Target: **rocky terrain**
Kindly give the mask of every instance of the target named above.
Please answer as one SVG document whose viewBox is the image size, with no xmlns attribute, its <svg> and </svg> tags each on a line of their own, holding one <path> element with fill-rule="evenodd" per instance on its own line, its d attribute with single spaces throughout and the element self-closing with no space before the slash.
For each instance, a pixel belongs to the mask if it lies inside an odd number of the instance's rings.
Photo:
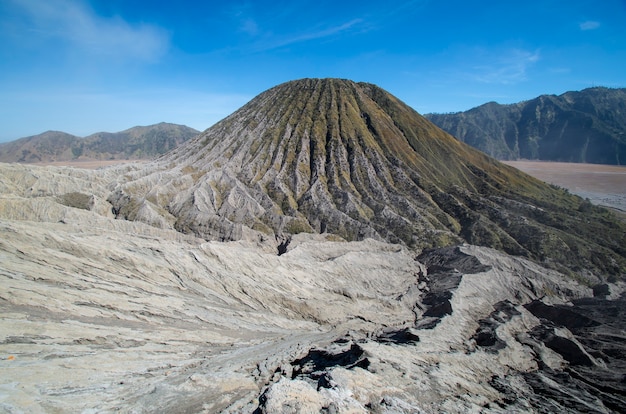
<svg viewBox="0 0 626 414">
<path fill-rule="evenodd" d="M 211 242 L 140 223 L 114 219 L 106 205 L 107 183 L 117 175 L 130 173 L 137 167 L 127 166 L 94 171 L 65 168 L 2 165 L 1 238 L 0 350 L 3 378 L 0 388 L 0 409 L 6 412 L 274 412 L 386 412 L 548 411 L 617 412 L 624 405 L 623 302 L 614 300 L 622 285 L 606 285 L 606 298 L 556 272 L 488 248 L 462 245 L 417 254 L 403 246 L 370 240 L 347 242 L 331 235 L 296 234 L 283 254 L 277 255 L 277 241 Z M 90 191 L 92 198 L 81 202 L 70 190 Z"/>
<path fill-rule="evenodd" d="M 272 89 L 196 138 L 156 161 L 90 170 L 0 163 L 0 412 L 202 412 L 249 413 L 612 412 L 623 412 L 625 392 L 623 224 L 608 212 L 488 158 L 450 137 L 376 86 L 337 80 L 302 80 Z M 577 256 L 554 255 L 549 246 L 571 251 Z M 521 247 L 516 255 L 503 240 L 513 240 Z M 606 238 L 586 236 L 587 224 Z M 532 241 L 517 240 L 524 225 Z"/>
<path fill-rule="evenodd" d="M 514 160 L 518 159 L 624 165 L 626 161 L 626 89 L 616 89 L 597 87 L 578 91 L 571 91 L 558 96 L 552 95 L 543 95 L 533 99 L 515 104 L 503 105 L 493 102 L 488 103 L 464 112 L 445 114 L 427 114 L 427 118 L 462 141 L 467 143 L 496 158 L 506 160 Z"/>
<path fill-rule="evenodd" d="M 38 135 L 23 138 L 7 143 L 0 143 L 0 162 L 39 163 L 50 163 L 67 161 L 124 160 L 149 159 L 161 155 L 197 135 L 200 132 L 186 126 L 166 123 L 160 123 L 155 125 L 134 127 L 123 131 L 114 133 L 104 132 L 95 133 L 83 138 L 57 131 L 48 131 Z"/>
</svg>

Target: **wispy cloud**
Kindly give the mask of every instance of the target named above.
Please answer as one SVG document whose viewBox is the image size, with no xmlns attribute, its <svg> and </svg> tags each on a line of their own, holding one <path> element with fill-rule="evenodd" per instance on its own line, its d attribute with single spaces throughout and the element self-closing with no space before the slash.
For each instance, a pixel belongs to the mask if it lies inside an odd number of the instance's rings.
<svg viewBox="0 0 626 414">
<path fill-rule="evenodd" d="M 233 20 L 237 26 L 237 30 L 251 36 L 255 36 L 259 34 L 261 30 L 258 22 L 254 14 L 254 8 L 252 3 L 247 1 L 243 2 L 228 3 L 225 7 L 224 15 L 229 19 Z"/>
<path fill-rule="evenodd" d="M 320 13 L 318 8 L 303 13 L 303 8 L 318 6 L 312 1 L 285 2 L 284 6 L 268 10 L 253 2 L 244 0 L 234 2 L 225 7 L 224 15 L 231 20 L 237 33 L 247 35 L 242 39 L 235 35 L 232 40 L 241 42 L 238 47 L 255 52 L 266 52 L 289 46 L 322 39 L 329 39 L 343 35 L 363 32 L 371 29 L 363 15 L 356 10 L 352 10 L 347 14 L 341 14 L 331 15 Z"/>
<path fill-rule="evenodd" d="M 299 43 L 335 36 L 349 31 L 356 28 L 364 22 L 363 19 L 357 18 L 344 23 L 331 26 L 317 27 L 304 32 L 282 35 L 267 34 L 260 39 L 255 46 L 258 51 L 267 51 Z"/>
<path fill-rule="evenodd" d="M 250 18 L 246 18 L 241 22 L 240 26 L 240 30 L 248 34 L 249 35 L 254 36 L 258 34 L 259 32 L 259 28 L 257 23 L 254 19 Z"/>
<path fill-rule="evenodd" d="M 479 62 L 474 64 L 469 75 L 473 80 L 483 83 L 502 84 L 512 84 L 527 80 L 527 70 L 540 59 L 540 55 L 538 51 L 530 51 L 518 49 L 511 49 L 498 53 L 483 51 L 479 53 L 477 57 Z"/>
<path fill-rule="evenodd" d="M 169 37 L 167 32 L 158 27 L 144 24 L 132 24 L 119 17 L 107 18 L 98 15 L 85 3 L 79 0 L 9 0 L 17 11 L 27 18 L 28 26 L 24 29 L 29 31 L 32 45 L 32 37 L 54 39 L 66 42 L 68 46 L 90 55 L 112 58 L 137 59 L 147 61 L 156 60 L 164 54 L 169 47 Z"/>
<path fill-rule="evenodd" d="M 592 30 L 596 29 L 600 27 L 600 23 L 596 21 L 586 21 L 579 24 L 579 26 L 580 30 L 585 31 Z"/>
<path fill-rule="evenodd" d="M 294 35 L 290 37 L 286 37 L 276 42 L 273 46 L 274 48 L 296 43 L 333 36 L 346 31 L 363 22 L 363 19 L 355 19 L 342 24 L 319 29 L 310 30 L 310 31 Z"/>
</svg>

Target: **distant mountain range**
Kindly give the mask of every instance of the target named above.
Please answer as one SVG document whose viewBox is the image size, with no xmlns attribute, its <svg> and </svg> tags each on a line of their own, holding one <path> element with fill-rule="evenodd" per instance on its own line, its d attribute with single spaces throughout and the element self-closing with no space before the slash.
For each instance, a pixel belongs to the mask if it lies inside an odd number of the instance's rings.
<svg viewBox="0 0 626 414">
<path fill-rule="evenodd" d="M 527 101 L 506 105 L 490 102 L 464 112 L 444 114 L 425 114 L 426 118 L 458 139 L 497 159 L 504 160 L 521 159 L 622 165 L 626 164 L 626 88 L 614 89 L 602 87 L 596 87 L 578 91 L 572 91 L 559 95 L 543 95 Z M 0 162 L 16 162 L 27 163 L 81 160 L 105 160 L 150 159 L 170 151 L 201 132 L 187 126 L 167 123 L 160 123 L 148 126 L 138 126 L 117 133 L 99 132 L 83 138 L 59 131 L 51 131 L 5 143 L 0 143 Z"/>
<path fill-rule="evenodd" d="M 196 130 L 187 126 L 168 123 L 160 123 L 155 125 L 145 126 L 137 126 L 117 133 L 99 132 L 83 138 L 59 131 L 48 131 L 38 135 L 23 138 L 10 142 L 0 144 L 0 162 L 19 162 L 26 163 L 80 160 L 149 159 L 163 154 L 200 133 Z"/>
<path fill-rule="evenodd" d="M 596 87 L 580 91 L 568 92 L 558 96 L 552 95 L 543 95 L 528 101 L 507 105 L 490 102 L 465 112 L 446 114 L 427 114 L 426 117 L 438 126 L 464 142 L 496 158 L 503 160 L 525 159 L 570 162 L 579 162 L 626 165 L 626 88 L 616 89 Z"/>
</svg>

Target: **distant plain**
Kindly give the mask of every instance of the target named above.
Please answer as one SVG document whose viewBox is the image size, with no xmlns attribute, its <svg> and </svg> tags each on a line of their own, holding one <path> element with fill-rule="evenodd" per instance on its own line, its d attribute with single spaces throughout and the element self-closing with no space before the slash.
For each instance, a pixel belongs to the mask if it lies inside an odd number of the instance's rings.
<svg viewBox="0 0 626 414">
<path fill-rule="evenodd" d="M 613 208 L 626 213 L 626 166 L 591 164 L 536 161 L 504 161 L 504 163 L 519 169 L 541 180 L 567 189 L 572 193 L 588 199 L 593 203 Z"/>
</svg>

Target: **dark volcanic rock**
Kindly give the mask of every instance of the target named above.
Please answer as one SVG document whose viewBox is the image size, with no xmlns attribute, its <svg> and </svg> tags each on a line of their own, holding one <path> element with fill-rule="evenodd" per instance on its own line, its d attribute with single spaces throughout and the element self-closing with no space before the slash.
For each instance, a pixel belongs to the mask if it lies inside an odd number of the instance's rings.
<svg viewBox="0 0 626 414">
<path fill-rule="evenodd" d="M 536 403 L 545 406 L 555 405 L 560 410 L 575 410 L 581 412 L 598 412 L 598 401 L 616 412 L 623 412 L 626 406 L 626 300 L 623 296 L 615 301 L 602 298 L 586 298 L 573 301 L 573 306 L 549 306 L 536 300 L 525 307 L 545 322 L 533 330 L 532 335 L 564 358 L 570 365 L 566 372 L 554 371 L 545 367 L 539 372 L 526 375 L 526 379 L 541 400 Z M 555 334 L 554 327 L 567 327 L 573 334 L 572 340 Z"/>
<path fill-rule="evenodd" d="M 584 327 L 596 326 L 600 323 L 586 317 L 569 306 L 554 306 L 548 305 L 538 300 L 537 300 L 530 303 L 525 306 L 531 313 L 540 318 L 545 319 L 557 326 L 564 326 L 571 330 L 575 330 Z"/>
<path fill-rule="evenodd" d="M 494 305 L 495 310 L 486 318 L 479 321 L 480 326 L 472 337 L 478 346 L 482 347 L 494 352 L 505 347 L 506 343 L 498 337 L 496 330 L 500 325 L 509 321 L 510 321 L 513 316 L 519 316 L 520 313 L 510 301 L 503 301 Z"/>
<path fill-rule="evenodd" d="M 339 347 L 339 349 L 313 349 L 309 351 L 307 355 L 292 362 L 293 370 L 292 378 L 307 376 L 318 380 L 326 369 L 339 366 L 349 369 L 356 367 L 364 368 L 365 369 L 369 366 L 369 362 L 364 355 L 364 350 L 356 343 L 349 342 L 346 347 Z"/>
<path fill-rule="evenodd" d="M 427 251 L 418 256 L 418 260 L 426 266 L 428 275 L 420 275 L 420 282 L 425 284 L 423 297 L 419 305 L 422 311 L 416 325 L 423 329 L 432 329 L 440 322 L 441 318 L 452 313 L 452 307 L 450 301 L 464 274 L 471 274 L 489 270 L 488 266 L 481 264 L 476 257 L 467 255 L 460 251 L 460 247 L 446 247 L 448 248 L 435 249 Z"/>
<path fill-rule="evenodd" d="M 383 343 L 410 344 L 414 344 L 420 341 L 419 335 L 416 329 L 410 328 L 404 328 L 400 329 L 388 329 L 383 332 L 376 337 L 376 341 Z"/>
</svg>

